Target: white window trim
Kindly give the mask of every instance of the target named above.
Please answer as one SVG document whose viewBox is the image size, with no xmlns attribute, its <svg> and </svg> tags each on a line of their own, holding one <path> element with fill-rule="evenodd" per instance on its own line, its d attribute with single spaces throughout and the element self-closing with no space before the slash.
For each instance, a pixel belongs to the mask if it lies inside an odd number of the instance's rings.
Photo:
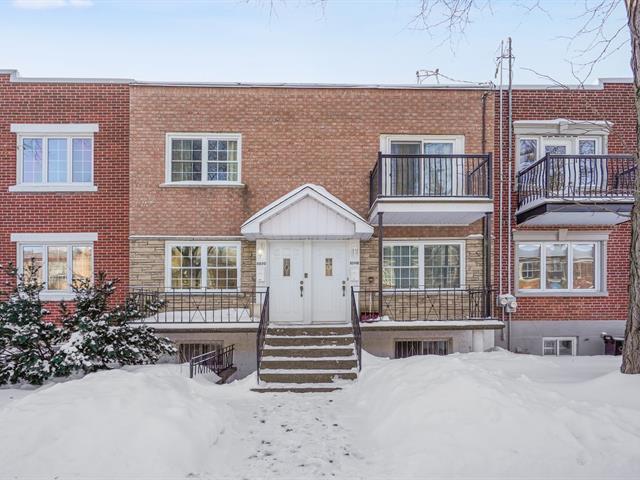
<svg viewBox="0 0 640 480">
<path fill-rule="evenodd" d="M 175 292 L 197 292 L 201 291 L 224 292 L 232 292 L 241 290 L 241 273 L 242 269 L 241 260 L 241 241 L 173 241 L 171 242 L 165 242 L 165 290 Z M 237 247 L 236 259 L 237 281 L 238 288 L 233 289 L 220 289 L 206 288 L 208 278 L 207 257 L 207 248 L 212 246 L 232 246 Z M 171 263 L 171 251 L 173 247 L 181 247 L 184 246 L 197 246 L 201 247 L 201 283 L 202 287 L 198 289 L 194 288 L 188 289 L 172 288 Z"/>
<path fill-rule="evenodd" d="M 183 186 L 187 187 L 196 186 L 242 186 L 242 134 L 236 133 L 203 133 L 174 132 L 165 134 L 165 182 L 160 186 Z M 197 139 L 202 140 L 202 180 L 198 181 L 173 181 L 171 177 L 171 141 L 174 139 Z M 237 142 L 237 147 L 238 181 L 212 181 L 206 180 L 207 176 L 208 140 L 232 140 Z"/>
<path fill-rule="evenodd" d="M 416 241 L 405 240 L 401 241 L 383 241 L 383 256 L 384 254 L 384 247 L 403 246 L 417 246 L 419 249 L 419 262 L 418 267 L 419 271 L 417 288 L 384 288 L 385 291 L 398 291 L 421 290 L 435 291 L 442 290 L 462 290 L 466 289 L 466 242 L 462 240 L 422 240 Z M 425 288 L 424 267 L 424 245 L 456 245 L 460 246 L 460 287 L 437 289 L 439 288 Z"/>
<path fill-rule="evenodd" d="M 71 235 L 64 240 L 62 235 L 53 240 L 48 239 L 44 236 L 33 235 L 29 238 L 20 236 L 21 240 L 16 240 L 18 274 L 24 274 L 23 267 L 24 262 L 23 251 L 23 247 L 37 247 L 42 248 L 42 279 L 44 283 L 44 288 L 40 293 L 41 300 L 49 301 L 68 300 L 72 300 L 76 297 L 71 287 L 72 283 L 72 251 L 73 247 L 91 247 L 91 262 L 92 282 L 95 277 L 95 246 L 93 241 L 83 240 L 79 240 Z M 48 246 L 63 246 L 67 247 L 67 281 L 69 288 L 65 290 L 48 290 L 47 282 L 48 278 Z M 12 242 L 14 237 L 15 233 L 12 237 Z"/>
<path fill-rule="evenodd" d="M 559 342 L 568 340 L 572 342 L 572 356 L 577 356 L 577 337 L 542 337 L 542 356 L 559 356 Z M 545 355 L 545 341 L 555 341 L 555 355 L 547 354 Z"/>
<path fill-rule="evenodd" d="M 409 142 L 422 142 L 422 147 L 421 152 L 424 152 L 424 143 L 444 143 L 449 142 L 453 143 L 453 154 L 464 154 L 465 150 L 465 135 L 390 135 L 381 135 L 380 140 L 380 152 L 387 154 L 391 152 L 391 143 L 396 141 Z"/>
<path fill-rule="evenodd" d="M 85 129 L 81 131 L 69 131 L 69 125 L 50 125 L 46 124 L 38 125 L 29 124 L 21 125 L 12 124 L 12 133 L 15 127 L 22 126 L 26 128 L 15 128 L 16 136 L 16 185 L 9 186 L 8 192 L 96 192 L 97 188 L 94 182 L 95 162 L 95 139 L 92 132 Z M 48 152 L 47 143 L 49 138 L 63 138 L 67 140 L 67 182 L 48 182 Z M 42 139 L 42 182 L 23 182 L 23 151 L 22 146 L 24 138 L 35 138 Z M 87 182 L 73 182 L 73 159 L 72 140 L 81 138 L 90 139 L 92 151 L 91 160 L 91 179 Z M 34 131 L 28 130 L 27 127 L 36 129 Z M 59 127 L 59 131 L 55 131 L 54 127 Z M 97 132 L 97 124 L 94 124 Z"/>
<path fill-rule="evenodd" d="M 562 141 L 571 141 L 571 151 L 567 152 L 568 155 L 579 155 L 579 140 L 596 140 L 596 151 L 595 155 L 606 155 L 608 143 L 606 135 L 596 135 L 592 134 L 586 135 L 550 135 L 520 134 L 516 136 L 515 149 L 516 173 L 526 166 L 521 168 L 520 161 L 520 140 L 535 140 L 537 143 L 537 148 L 535 162 L 541 159 L 544 155 L 545 146 L 552 143 Z"/>
<path fill-rule="evenodd" d="M 550 241 L 524 240 L 516 242 L 515 255 L 515 291 L 518 296 L 603 296 L 607 294 L 605 288 L 606 282 L 604 276 L 606 258 L 603 253 L 606 249 L 606 243 L 598 240 L 586 240 L 560 240 Z M 548 289 L 544 286 L 546 283 L 546 257 L 545 246 L 550 244 L 566 244 L 568 247 L 568 270 L 567 272 L 568 284 L 572 284 L 573 280 L 573 249 L 571 248 L 573 244 L 595 244 L 595 289 L 575 289 L 571 288 L 563 289 Z M 519 270 L 520 260 L 517 247 L 521 244 L 535 244 L 540 245 L 540 282 L 541 288 L 537 289 L 525 289 L 519 288 Z"/>
</svg>

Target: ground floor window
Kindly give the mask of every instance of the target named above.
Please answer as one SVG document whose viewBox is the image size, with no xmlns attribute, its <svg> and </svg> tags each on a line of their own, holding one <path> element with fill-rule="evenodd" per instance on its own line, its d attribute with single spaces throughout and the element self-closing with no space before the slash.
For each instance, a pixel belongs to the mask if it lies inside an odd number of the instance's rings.
<svg viewBox="0 0 640 480">
<path fill-rule="evenodd" d="M 407 289 L 416 288 L 436 289 L 441 288 L 461 288 L 464 282 L 464 242 L 385 242 L 383 250 L 383 283 L 385 288 Z"/>
<path fill-rule="evenodd" d="M 399 340 L 395 342 L 395 358 L 405 358 L 417 355 L 445 355 L 449 354 L 449 340 Z"/>
<path fill-rule="evenodd" d="M 47 244 L 41 243 L 26 243 L 18 245 L 18 261 L 20 273 L 28 274 L 28 267 L 32 262 L 38 267 L 37 276 L 39 281 L 44 284 L 43 293 L 68 293 L 72 291 L 72 287 L 82 280 L 93 278 L 93 244 L 80 244 L 56 242 Z"/>
<path fill-rule="evenodd" d="M 602 267 L 601 252 L 601 242 L 533 242 L 519 243 L 517 247 L 518 289 L 522 291 L 537 291 L 544 292 L 567 291 L 596 291 L 600 289 L 599 275 Z"/>
<path fill-rule="evenodd" d="M 184 242 L 182 243 L 168 243 L 166 252 L 167 264 L 167 285 L 174 289 L 199 289 L 232 290 L 238 289 L 240 280 L 240 242 Z"/>
<path fill-rule="evenodd" d="M 577 340 L 576 337 L 545 337 L 543 340 L 543 355 L 568 356 L 572 356 L 576 355 Z"/>
</svg>

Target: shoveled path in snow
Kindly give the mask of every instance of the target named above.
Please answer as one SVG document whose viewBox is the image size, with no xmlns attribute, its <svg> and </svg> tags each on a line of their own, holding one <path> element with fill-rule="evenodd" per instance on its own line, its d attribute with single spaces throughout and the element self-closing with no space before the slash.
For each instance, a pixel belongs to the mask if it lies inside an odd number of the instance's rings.
<svg viewBox="0 0 640 480">
<path fill-rule="evenodd" d="M 306 478 L 354 478 L 365 460 L 356 443 L 357 436 L 345 426 L 345 410 L 340 411 L 335 400 L 336 392 L 316 394 L 272 393 L 258 394 L 253 398 L 244 398 L 239 401 L 238 408 L 247 411 L 251 420 L 245 423 L 247 432 L 240 432 L 241 444 L 236 446 L 247 455 L 245 462 L 236 462 L 234 473 L 238 478 L 254 479 L 263 477 L 295 479 Z"/>
</svg>

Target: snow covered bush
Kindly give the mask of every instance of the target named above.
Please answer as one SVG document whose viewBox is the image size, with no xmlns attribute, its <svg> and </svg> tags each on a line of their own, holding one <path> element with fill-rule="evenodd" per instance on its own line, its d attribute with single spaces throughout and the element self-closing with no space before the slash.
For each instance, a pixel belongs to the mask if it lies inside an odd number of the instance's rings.
<svg viewBox="0 0 640 480">
<path fill-rule="evenodd" d="M 10 277 L 15 279 L 15 285 L 10 293 L 0 292 L 0 296 L 8 298 L 0 303 L 0 385 L 7 383 L 16 383 L 25 381 L 32 384 L 41 384 L 52 375 L 52 366 L 50 362 L 55 350 L 54 346 L 60 334 L 59 328 L 44 319 L 49 313 L 43 306 L 39 296 L 43 286 L 38 277 L 39 267 L 32 261 L 26 268 L 25 274 L 19 274 L 16 268 L 11 265 L 3 269 Z"/>
<path fill-rule="evenodd" d="M 84 279 L 73 287 L 76 296 L 74 309 L 70 310 L 63 305 L 62 310 L 63 325 L 62 332 L 62 341 L 52 361 L 56 375 L 65 376 L 77 371 L 91 372 L 123 365 L 155 364 L 161 356 L 175 354 L 175 348 L 169 339 L 156 336 L 153 329 L 145 325 L 132 323 L 152 313 L 162 306 L 160 301 L 149 301 L 142 306 L 128 298 L 123 305 L 109 308 L 109 300 L 115 291 L 116 281 L 106 280 L 105 274 L 99 274 L 94 285 Z"/>
</svg>

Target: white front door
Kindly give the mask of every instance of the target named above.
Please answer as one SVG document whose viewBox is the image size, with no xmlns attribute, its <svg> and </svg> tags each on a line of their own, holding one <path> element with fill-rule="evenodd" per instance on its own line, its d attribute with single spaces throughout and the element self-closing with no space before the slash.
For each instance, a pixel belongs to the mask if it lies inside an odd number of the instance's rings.
<svg viewBox="0 0 640 480">
<path fill-rule="evenodd" d="M 348 302 L 350 298 L 350 291 L 347 287 L 348 282 L 347 273 L 347 255 L 345 242 L 337 241 L 315 241 L 312 245 L 312 269 L 313 275 L 311 285 L 312 289 L 311 296 L 312 305 L 311 312 L 313 323 L 346 322 L 346 318 Z"/>
<path fill-rule="evenodd" d="M 347 273 L 347 241 L 269 241 L 269 249 L 270 320 L 274 323 L 342 323 L 347 322 L 350 302 L 350 288 Z"/>
<path fill-rule="evenodd" d="M 269 302 L 270 314 L 270 319 L 275 322 L 284 323 L 304 323 L 304 292 L 301 288 L 304 282 L 304 243 L 300 241 L 290 242 L 279 241 L 270 243 L 269 254 L 269 272 L 270 298 Z"/>
</svg>

